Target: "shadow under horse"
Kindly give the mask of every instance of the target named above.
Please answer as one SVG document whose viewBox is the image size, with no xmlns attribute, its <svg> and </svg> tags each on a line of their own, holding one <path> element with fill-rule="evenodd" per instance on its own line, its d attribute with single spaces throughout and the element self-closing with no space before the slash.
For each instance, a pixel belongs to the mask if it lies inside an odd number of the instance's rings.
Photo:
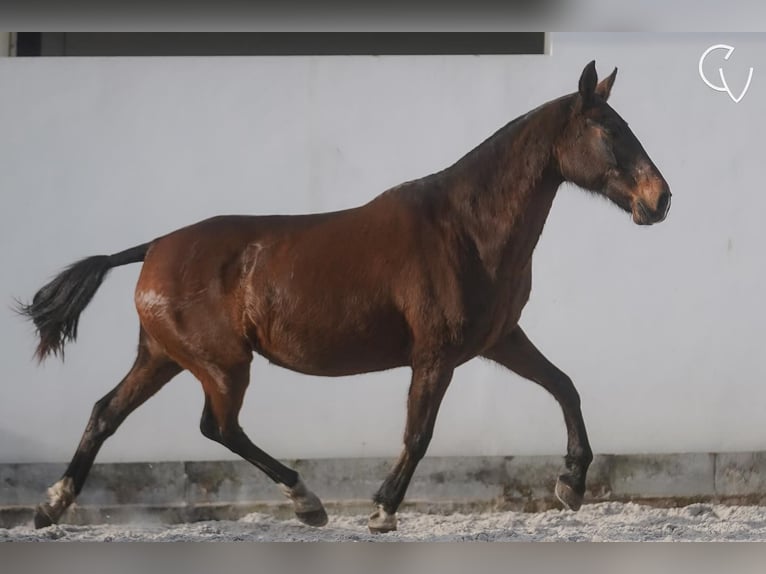
<svg viewBox="0 0 766 574">
<path fill-rule="evenodd" d="M 62 354 L 65 342 L 76 339 L 79 316 L 111 268 L 144 261 L 134 295 L 141 326 L 136 362 L 121 382 L 96 403 L 77 450 L 62 478 L 48 489 L 48 499 L 36 508 L 35 525 L 41 528 L 56 522 L 82 489 L 100 447 L 128 415 L 180 372 L 188 369 L 202 384 L 205 400 L 200 426 L 202 434 L 228 448 L 266 473 L 293 503 L 296 516 L 304 523 L 319 527 L 328 521 L 322 503 L 295 472 L 253 444 L 239 424 L 239 414 L 250 377 L 253 352 L 282 367 L 310 375 L 341 376 L 411 366 L 403 450 L 373 499 L 376 507 L 368 522 L 371 532 L 396 530 L 396 513 L 419 461 L 426 454 L 441 402 L 456 367 L 476 357 L 487 358 L 544 387 L 561 405 L 567 431 L 566 472 L 558 477 L 554 493 L 567 508 L 578 510 L 584 496 L 587 471 L 593 457 L 581 411 L 579 396 L 570 378 L 545 358 L 517 323 L 531 291 L 531 258 L 559 186 L 565 181 L 608 198 L 643 226 L 664 220 L 672 197 L 667 183 L 626 123 L 607 103 L 617 70 L 599 83 L 593 61 L 582 70 L 578 90 L 518 117 L 445 170 L 393 187 L 360 207 L 329 213 L 283 216 L 223 216 L 211 218 L 116 254 L 88 257 L 65 269 L 19 310 L 33 320 L 39 336 L 36 358 Z"/>
</svg>

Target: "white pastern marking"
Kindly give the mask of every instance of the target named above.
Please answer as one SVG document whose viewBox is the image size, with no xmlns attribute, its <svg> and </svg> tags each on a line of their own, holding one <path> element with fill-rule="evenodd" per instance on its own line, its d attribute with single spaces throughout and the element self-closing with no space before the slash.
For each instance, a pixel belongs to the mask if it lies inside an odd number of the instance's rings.
<svg viewBox="0 0 766 574">
<path fill-rule="evenodd" d="M 74 499 L 74 489 L 73 478 L 67 477 L 60 480 L 49 488 L 47 492 L 49 503 L 53 508 L 66 508 Z"/>
</svg>

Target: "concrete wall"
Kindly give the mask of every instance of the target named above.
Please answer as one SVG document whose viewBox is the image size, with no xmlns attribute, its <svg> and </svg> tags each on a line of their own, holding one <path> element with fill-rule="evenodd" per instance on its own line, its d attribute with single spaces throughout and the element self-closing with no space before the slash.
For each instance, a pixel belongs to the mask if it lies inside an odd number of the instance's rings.
<svg viewBox="0 0 766 574">
<path fill-rule="evenodd" d="M 294 507 L 264 474 L 244 460 L 230 461 L 179 461 L 95 464 L 78 501 L 62 517 L 62 523 L 179 522 L 218 519 L 237 519 L 254 511 L 292 519 Z M 589 471 L 584 504 L 612 501 L 629 501 L 656 506 L 681 506 L 703 502 L 737 505 L 766 505 L 766 452 L 754 453 L 695 453 L 648 455 L 597 455 Z M 508 510 L 532 512 L 562 507 L 554 495 L 555 480 L 562 468 L 561 456 L 447 457 L 428 457 L 419 464 L 400 511 L 415 510 L 426 512 L 468 512 Z M 321 498 L 330 515 L 369 513 L 371 496 L 392 464 L 389 458 L 356 458 L 286 461 Z M 0 490 L 0 528 L 29 525 L 41 495 L 54 477 L 60 476 L 66 465 L 59 463 L 0 464 L 0 483 L 8 487 Z"/>
<path fill-rule="evenodd" d="M 640 229 L 615 207 L 568 186 L 561 188 L 535 256 L 533 296 L 521 320 L 532 340 L 578 384 L 594 450 L 601 453 L 759 451 L 766 445 L 763 347 L 766 309 L 762 302 L 765 195 L 761 187 L 766 41 L 760 36 L 552 36 L 550 55 L 522 57 L 441 57 L 9 59 L 0 60 L 0 191 L 0 294 L 5 302 L 0 310 L 0 462 L 68 461 L 94 402 L 117 383 L 133 360 L 138 325 L 131 297 L 139 267 L 116 268 L 82 317 L 79 342 L 68 348 L 66 364 L 51 360 L 39 368 L 32 362 L 33 330 L 10 311 L 11 297 L 29 298 L 57 269 L 85 255 L 118 251 L 188 223 L 220 213 L 294 213 L 335 209 L 363 203 L 387 187 L 444 168 L 515 116 L 575 88 L 583 65 L 595 57 L 601 75 L 620 68 L 612 99 L 670 182 L 675 197 L 667 223 Z M 327 380 L 297 375 L 257 360 L 242 416 L 243 426 L 258 444 L 279 458 L 395 456 L 400 446 L 409 373 L 404 369 L 367 376 Z M 566 436 L 558 406 L 541 388 L 488 364 L 476 362 L 460 367 L 444 403 L 430 453 L 436 455 L 563 454 Z M 188 460 L 231 457 L 225 449 L 202 438 L 196 427 L 203 402 L 198 382 L 183 374 L 132 415 L 103 449 L 98 461 Z M 745 81 L 748 66 L 756 67 L 750 93 L 738 104 L 706 87 L 697 75 L 697 58 L 709 46 L 726 40 L 738 48 L 725 69 L 732 84 Z"/>
</svg>

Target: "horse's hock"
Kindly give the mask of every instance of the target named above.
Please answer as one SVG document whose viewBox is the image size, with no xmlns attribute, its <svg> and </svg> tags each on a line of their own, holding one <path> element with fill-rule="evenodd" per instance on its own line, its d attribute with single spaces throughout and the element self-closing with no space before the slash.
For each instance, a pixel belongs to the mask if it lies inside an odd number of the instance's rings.
<svg viewBox="0 0 766 574">
<path fill-rule="evenodd" d="M 244 461 L 169 462 L 97 464 L 77 502 L 62 516 L 61 522 L 78 524 L 142 522 L 173 523 L 215 519 L 235 519 L 251 512 L 263 512 L 285 520 L 294 518 L 293 507 L 264 475 Z M 699 453 L 644 455 L 596 455 L 587 484 L 585 504 L 606 501 L 632 501 L 649 505 L 680 506 L 695 502 L 717 502 L 735 504 L 766 504 L 766 452 L 746 453 Z M 533 512 L 562 507 L 553 494 L 554 484 L 562 464 L 561 457 L 525 456 L 517 457 L 425 457 L 414 477 L 402 508 L 440 513 L 509 510 Z M 294 466 L 322 499 L 330 515 L 367 513 L 373 508 L 368 497 L 376 490 L 381 472 L 390 467 L 390 459 L 350 458 L 284 461 Z M 0 464 L 0 528 L 30 524 L 40 494 L 63 469 L 64 465 L 47 463 Z"/>
</svg>

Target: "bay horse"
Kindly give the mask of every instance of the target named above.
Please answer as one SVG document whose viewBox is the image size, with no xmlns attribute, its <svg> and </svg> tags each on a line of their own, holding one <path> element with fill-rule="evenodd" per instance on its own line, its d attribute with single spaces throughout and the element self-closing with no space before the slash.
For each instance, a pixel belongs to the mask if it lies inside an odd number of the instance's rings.
<svg viewBox="0 0 766 574">
<path fill-rule="evenodd" d="M 626 123 L 607 103 L 618 69 L 599 83 L 593 61 L 581 73 L 577 91 L 549 102 L 512 121 L 452 165 L 439 172 L 391 188 L 360 207 L 328 213 L 282 216 L 217 216 L 115 254 L 88 257 L 71 265 L 38 291 L 30 304 L 18 308 L 36 325 L 38 360 L 62 354 L 65 343 L 76 339 L 79 316 L 111 268 L 143 261 L 135 292 L 140 329 L 136 362 L 119 384 L 96 403 L 76 452 L 61 479 L 48 489 L 47 500 L 36 508 L 34 522 L 37 528 L 56 523 L 81 490 L 100 447 L 130 413 L 181 372 L 188 369 L 201 383 L 205 399 L 199 430 L 262 470 L 292 502 L 297 519 L 310 526 L 325 526 L 328 517 L 321 502 L 296 472 L 251 443 L 238 421 L 254 351 L 275 364 L 301 373 L 323 376 L 345 376 L 408 366 L 412 371 L 402 452 L 375 495 L 368 527 L 373 533 L 396 530 L 396 514 L 415 470 L 429 445 L 440 405 L 456 367 L 476 357 L 487 358 L 544 387 L 559 402 L 567 429 L 566 472 L 558 477 L 554 492 L 565 507 L 577 511 L 583 500 L 587 470 L 593 457 L 580 407 L 580 397 L 570 378 L 545 358 L 524 333 L 518 321 L 531 292 L 531 258 L 559 186 L 564 180 L 609 199 L 642 226 L 664 221 L 670 206 L 669 186 Z"/>
</svg>

